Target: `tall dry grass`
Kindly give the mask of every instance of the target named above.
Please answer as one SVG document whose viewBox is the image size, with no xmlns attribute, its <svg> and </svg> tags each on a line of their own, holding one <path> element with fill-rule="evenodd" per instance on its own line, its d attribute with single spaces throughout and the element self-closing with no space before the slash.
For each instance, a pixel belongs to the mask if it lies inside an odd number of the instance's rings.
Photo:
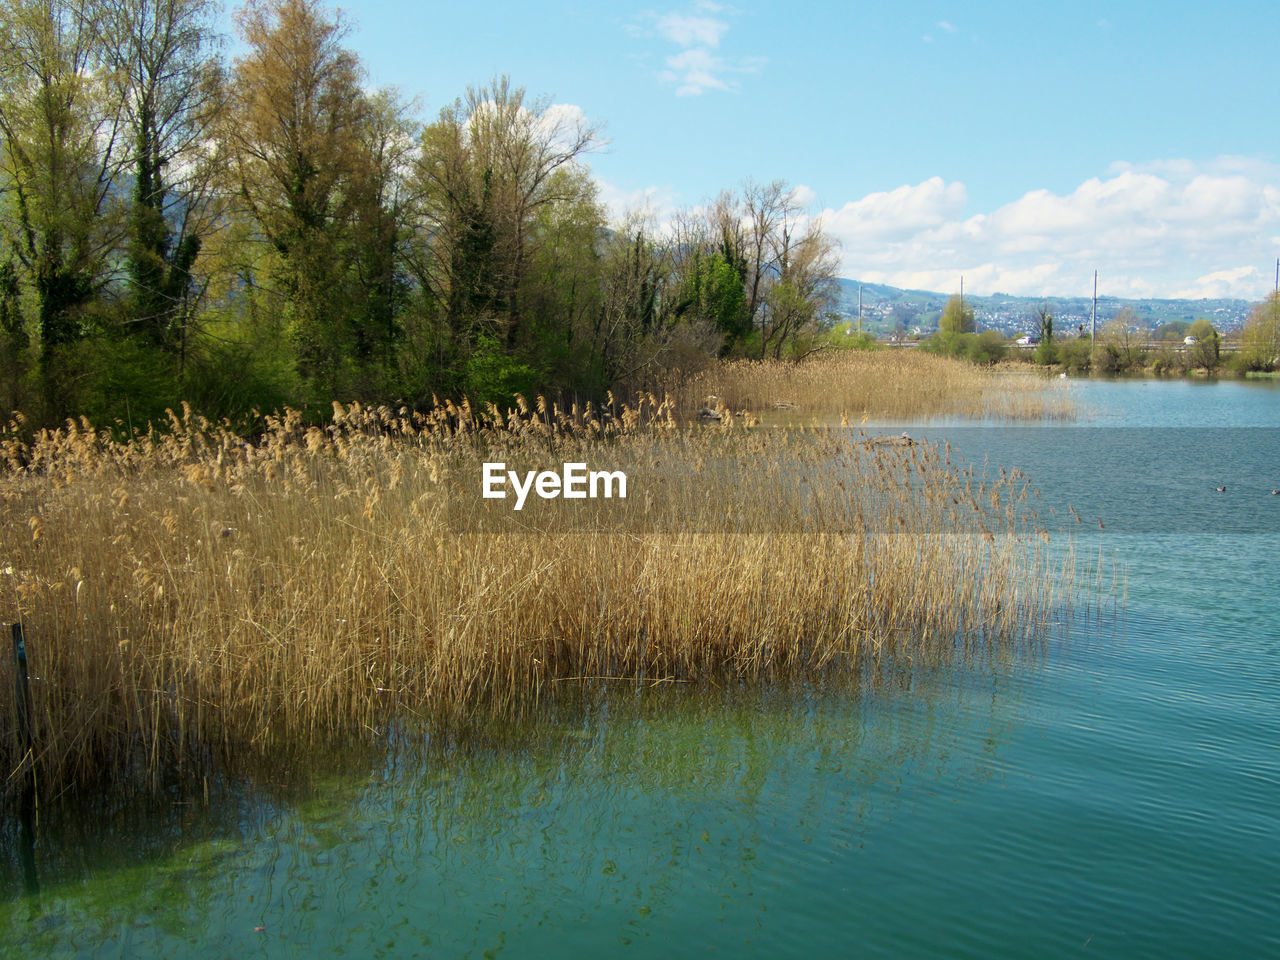
<svg viewBox="0 0 1280 960">
<path fill-rule="evenodd" d="M 964 361 L 909 349 L 872 351 L 845 351 L 817 355 L 799 363 L 784 361 L 733 361 L 716 364 L 682 382 L 676 395 L 677 408 L 687 416 L 710 403 L 760 416 L 779 410 L 805 418 L 836 419 L 906 420 L 933 417 L 987 418 L 1013 420 L 1051 420 L 1075 417 L 1072 401 L 1056 383 L 1034 374 L 992 370 Z"/>
<path fill-rule="evenodd" d="M 158 781 L 183 765 L 226 761 L 340 734 L 376 736 L 398 718 L 528 709 L 556 685 L 614 679 L 651 683 L 764 676 L 772 671 L 861 670 L 888 657 L 928 658 L 1033 638 L 1063 598 L 1064 576 L 1049 576 L 1046 543 L 1017 472 L 988 481 L 931 446 L 872 446 L 843 430 L 750 431 L 727 419 L 711 427 L 679 426 L 673 402 L 651 398 L 610 411 L 524 407 L 504 415 L 445 404 L 428 414 L 338 406 L 328 427 L 307 426 L 296 412 L 267 419 L 263 434 L 248 439 L 189 414 L 173 418 L 168 432 L 124 443 L 78 422 L 21 444 L 10 435 L 0 487 L 0 621 L 21 621 L 28 633 L 36 747 L 29 757 L 16 744 L 10 658 L 0 666 L 0 758 L 10 782 L 33 765 L 44 795 L 103 779 Z M 522 512 L 480 496 L 481 462 L 553 469 L 573 460 L 629 475 L 628 500 L 533 501 Z"/>
</svg>

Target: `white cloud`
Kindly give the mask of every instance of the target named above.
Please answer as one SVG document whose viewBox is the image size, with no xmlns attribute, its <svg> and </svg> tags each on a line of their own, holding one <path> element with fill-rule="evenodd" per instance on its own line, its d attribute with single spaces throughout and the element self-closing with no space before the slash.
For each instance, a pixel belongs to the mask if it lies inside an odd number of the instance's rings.
<svg viewBox="0 0 1280 960">
<path fill-rule="evenodd" d="M 958 31 L 958 27 L 945 20 L 937 21 L 937 26 L 942 30 L 948 33 L 955 33 Z"/>
<path fill-rule="evenodd" d="M 629 32 L 638 37 L 658 37 L 678 47 L 679 51 L 664 57 L 664 68 L 657 74 L 660 83 L 675 87 L 676 96 L 697 96 L 710 91 L 733 92 L 739 88 L 738 76 L 758 72 L 768 60 L 762 57 L 725 56 L 717 52 L 730 27 L 729 17 L 737 15 L 738 11 L 733 8 L 706 0 L 694 3 L 691 12 L 672 11 L 660 14 L 649 11 L 639 19 L 648 25 L 645 30 L 633 25 Z"/>
<path fill-rule="evenodd" d="M 677 210 L 678 198 L 672 187 L 649 186 L 636 189 L 626 189 L 596 177 L 597 198 L 605 205 L 611 224 L 620 225 L 630 218 L 637 219 L 660 225 L 671 219 Z"/>
<path fill-rule="evenodd" d="M 1213 272 L 1197 278 L 1191 286 L 1174 292 L 1172 297 L 1182 299 L 1222 298 L 1231 297 L 1252 299 L 1257 297 L 1260 283 L 1265 284 L 1265 277 L 1256 266 L 1248 265 Z"/>
<path fill-rule="evenodd" d="M 825 215 L 829 229 L 853 240 L 875 242 L 902 241 L 928 230 L 941 228 L 953 220 L 963 211 L 966 201 L 965 187 L 958 183 L 946 184 L 941 177 L 934 177 L 916 186 L 902 186 L 887 192 L 872 193 Z"/>
<path fill-rule="evenodd" d="M 657 30 L 665 38 L 683 47 L 703 46 L 708 47 L 717 47 L 722 36 L 730 28 L 726 22 L 708 17 L 682 15 L 675 13 L 669 13 L 658 19 Z"/>
<path fill-rule="evenodd" d="M 699 95 L 712 89 L 728 91 L 732 89 L 724 75 L 727 67 L 725 61 L 703 48 L 692 48 L 666 58 L 667 69 L 658 76 L 663 83 L 677 85 L 677 96 Z"/>
<path fill-rule="evenodd" d="M 1141 165 L 1115 163 L 1104 177 L 1088 179 L 1066 195 L 1036 189 L 991 211 L 968 213 L 965 185 L 935 177 L 918 184 L 874 193 L 824 212 L 825 227 L 843 244 L 844 275 L 901 286 L 945 290 L 957 287 L 960 274 L 973 293 L 1003 292 L 1028 295 L 1078 295 L 1089 291 L 1095 268 L 1106 294 L 1124 296 L 1235 296 L 1251 300 L 1268 292 L 1265 272 L 1257 269 L 1280 254 L 1280 166 L 1263 161 L 1225 157 L 1206 163 L 1173 160 Z"/>
<path fill-rule="evenodd" d="M 813 206 L 817 198 L 816 193 L 809 187 L 803 184 L 799 184 L 791 189 L 790 194 L 791 201 L 798 207 L 806 209 Z"/>
</svg>

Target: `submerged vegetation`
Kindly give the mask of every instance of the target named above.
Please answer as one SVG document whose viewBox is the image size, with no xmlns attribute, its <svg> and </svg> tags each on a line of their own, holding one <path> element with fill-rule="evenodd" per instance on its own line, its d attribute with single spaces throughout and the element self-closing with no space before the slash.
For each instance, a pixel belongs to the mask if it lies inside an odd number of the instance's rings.
<svg viewBox="0 0 1280 960">
<path fill-rule="evenodd" d="M 35 748 L 28 758 L 9 734 L 0 745 L 10 783 L 33 767 L 43 796 L 100 780 L 156 783 L 180 769 L 201 769 L 332 737 L 379 737 L 399 718 L 464 719 L 478 711 L 521 713 L 564 683 L 718 681 L 820 670 L 851 675 L 896 657 L 940 656 L 1033 639 L 1064 598 L 1070 575 L 1049 570 L 1048 536 L 1030 509 L 1035 495 L 1016 471 L 989 478 L 932 445 L 875 445 L 852 429 L 750 429 L 742 416 L 702 425 L 680 421 L 675 401 L 648 397 L 631 406 L 561 408 L 541 402 L 502 413 L 445 403 L 430 412 L 336 405 L 328 426 L 308 425 L 296 411 L 265 419 L 262 432 L 248 437 L 189 413 L 148 436 L 125 441 L 75 421 L 24 444 L 11 427 L 0 488 L 0 620 L 23 622 L 29 635 Z M 606 505 L 537 501 L 520 513 L 480 497 L 481 463 L 497 460 L 526 468 L 578 461 L 629 475 L 629 498 Z M 13 717 L 11 663 L 0 668 L 0 712 Z"/>
</svg>

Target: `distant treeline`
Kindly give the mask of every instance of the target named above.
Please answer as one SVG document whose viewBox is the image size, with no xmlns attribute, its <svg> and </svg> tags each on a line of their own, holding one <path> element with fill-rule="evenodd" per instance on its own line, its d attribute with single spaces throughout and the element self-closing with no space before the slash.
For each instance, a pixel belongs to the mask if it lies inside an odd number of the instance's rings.
<svg viewBox="0 0 1280 960">
<path fill-rule="evenodd" d="M 467 91 L 427 123 L 395 90 L 371 90 L 340 16 L 312 0 L 251 0 L 234 15 L 243 54 L 228 63 L 213 0 L 0 0 L 0 411 L 23 409 L 36 424 L 78 415 L 139 426 L 186 399 L 207 415 L 232 417 L 289 404 L 319 408 L 336 398 L 428 405 L 434 396 L 503 401 L 516 392 L 598 396 L 610 389 L 642 389 L 721 355 L 799 357 L 815 347 L 837 299 L 834 246 L 781 182 L 745 185 L 659 229 L 640 215 L 612 228 L 583 160 L 600 137 L 575 109 L 531 99 L 504 77 Z"/>
</svg>

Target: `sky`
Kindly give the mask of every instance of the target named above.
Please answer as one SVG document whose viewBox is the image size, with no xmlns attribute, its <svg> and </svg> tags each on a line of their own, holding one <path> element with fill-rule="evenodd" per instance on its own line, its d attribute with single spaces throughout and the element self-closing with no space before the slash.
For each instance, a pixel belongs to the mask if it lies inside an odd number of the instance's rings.
<svg viewBox="0 0 1280 960">
<path fill-rule="evenodd" d="M 1004 293 L 1032 296 L 1089 296 L 1096 269 L 1101 296 L 1260 299 L 1275 287 L 1280 244 L 1280 21 L 1272 4 L 1248 2 L 915 3 L 815 3 L 756 0 L 600 4 L 583 0 L 407 4 L 382 0 L 354 0 L 341 6 L 352 28 L 347 43 L 364 59 L 373 85 L 396 85 L 430 119 L 467 89 L 506 73 L 529 93 L 581 111 L 608 142 L 586 157 L 611 212 L 646 206 L 658 218 L 701 204 L 746 181 L 785 180 L 839 245 L 844 277 L 945 292 Z"/>
</svg>

